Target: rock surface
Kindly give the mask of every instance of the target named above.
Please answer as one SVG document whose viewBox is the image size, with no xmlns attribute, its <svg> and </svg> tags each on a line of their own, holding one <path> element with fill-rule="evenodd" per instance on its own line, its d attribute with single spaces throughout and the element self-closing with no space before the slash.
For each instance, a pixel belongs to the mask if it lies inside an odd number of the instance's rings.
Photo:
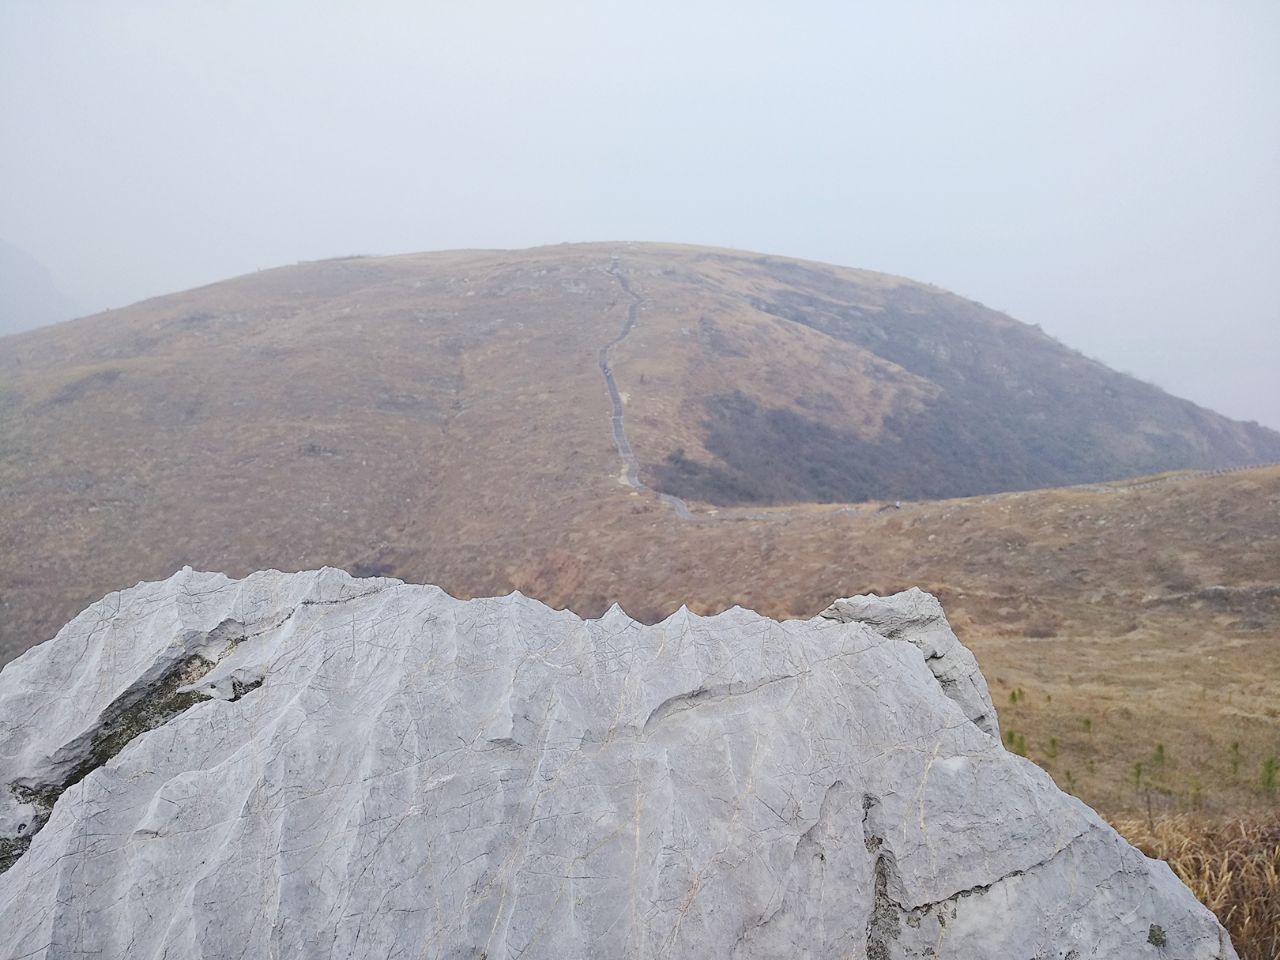
<svg viewBox="0 0 1280 960">
<path fill-rule="evenodd" d="M 935 597 L 917 588 L 887 598 L 866 594 L 837 600 L 819 616 L 845 623 L 864 623 L 885 638 L 905 640 L 920 649 L 930 670 L 941 685 L 944 694 L 959 705 L 969 719 L 985 732 L 999 739 L 998 718 L 984 677 L 973 654 L 959 642 L 946 619 L 940 603 Z"/>
<path fill-rule="evenodd" d="M 774 622 L 737 608 L 707 619 L 679 611 L 657 626 L 641 626 L 616 608 L 593 622 L 519 596 L 459 602 L 438 589 L 329 571 L 257 574 L 241 581 L 190 571 L 106 597 L 0 674 L 0 957 L 572 958 L 577 957 L 1107 958 L 1235 958 L 1225 932 L 1164 864 L 1146 859 L 1031 763 L 1002 750 L 984 681 L 931 598 L 917 591 L 891 598 L 851 598 L 811 621 Z"/>
</svg>

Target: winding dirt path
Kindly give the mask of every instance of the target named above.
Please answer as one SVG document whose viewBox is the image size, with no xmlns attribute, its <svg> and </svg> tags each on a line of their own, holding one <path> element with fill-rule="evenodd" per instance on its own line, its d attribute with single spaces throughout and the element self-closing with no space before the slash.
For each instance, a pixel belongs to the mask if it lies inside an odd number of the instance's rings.
<svg viewBox="0 0 1280 960">
<path fill-rule="evenodd" d="M 644 299 L 633 290 L 628 279 L 621 269 L 619 261 L 615 256 L 608 271 L 618 282 L 623 292 L 629 299 L 626 321 L 619 335 L 599 350 L 598 363 L 608 390 L 612 406 L 612 432 L 615 445 L 624 466 L 623 478 L 626 484 L 633 489 L 653 494 L 662 502 L 672 507 L 676 515 L 682 520 L 688 521 L 701 519 L 692 513 L 683 499 L 650 488 L 640 479 L 638 463 L 626 433 L 623 402 L 609 360 L 609 352 L 628 337 L 636 325 Z"/>
<path fill-rule="evenodd" d="M 615 446 L 624 466 L 622 478 L 626 485 L 634 490 L 650 494 L 672 509 L 681 521 L 700 522 L 759 520 L 781 522 L 801 513 L 812 514 L 813 508 L 784 508 L 765 511 L 734 508 L 694 513 L 683 499 L 650 487 L 640 479 L 638 462 L 626 431 L 624 405 L 610 362 L 610 351 L 626 340 L 636 326 L 645 298 L 634 290 L 622 269 L 620 258 L 614 256 L 608 270 L 629 300 L 626 320 L 619 334 L 599 350 L 598 363 L 609 394 L 612 408 L 612 433 Z M 832 513 L 851 514 L 864 512 L 859 506 L 845 505 L 831 511 Z"/>
</svg>

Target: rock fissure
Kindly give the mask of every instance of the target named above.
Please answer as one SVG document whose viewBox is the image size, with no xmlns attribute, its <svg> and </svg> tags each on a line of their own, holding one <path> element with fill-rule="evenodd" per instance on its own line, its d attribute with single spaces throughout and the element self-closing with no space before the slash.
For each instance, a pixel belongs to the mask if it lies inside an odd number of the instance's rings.
<svg viewBox="0 0 1280 960">
<path fill-rule="evenodd" d="M 250 633 L 240 621 L 226 619 L 205 635 L 199 646 L 226 644 L 212 659 L 196 652 L 172 663 L 158 678 L 130 686 L 102 710 L 91 729 L 53 752 L 49 759 L 52 776 L 29 775 L 17 777 L 8 783 L 9 792 L 18 802 L 34 808 L 29 819 L 19 824 L 15 835 L 0 838 L 0 874 L 8 870 L 28 850 L 34 837 L 44 828 L 60 796 L 115 757 L 137 738 L 163 725 L 201 701 L 215 698 L 211 693 L 189 689 L 207 675 L 241 643 L 278 629 L 296 613 L 298 606 L 269 626 Z M 229 700 L 234 702 L 262 685 L 264 677 L 232 677 Z M 302 601 L 298 607 L 323 601 Z"/>
<path fill-rule="evenodd" d="M 866 924 L 866 940 L 865 947 L 868 960 L 888 960 L 890 942 L 900 938 L 903 908 L 887 895 L 893 856 L 885 846 L 883 837 L 870 825 L 872 811 L 881 803 L 874 795 L 864 794 L 862 826 L 864 847 L 873 856 L 872 867 L 873 892 L 870 905 L 870 911 Z"/>
<path fill-rule="evenodd" d="M 1028 866 L 1012 870 L 996 879 L 958 890 L 941 899 L 908 907 L 889 894 L 890 886 L 901 888 L 901 879 L 894 856 L 884 837 L 870 825 L 872 811 L 879 805 L 879 799 L 868 795 L 863 800 L 863 832 L 865 848 L 874 855 L 873 866 L 874 893 L 872 911 L 867 923 L 867 955 L 870 960 L 888 960 L 890 941 L 899 939 L 904 924 L 913 929 L 920 927 L 922 919 L 933 914 L 940 928 L 945 928 L 949 919 L 956 919 L 953 911 L 949 918 L 945 908 L 969 897 L 987 894 L 1000 884 L 1015 878 L 1029 875 L 1054 863 L 1072 846 L 1091 834 L 1095 829 L 1092 825 L 1073 836 L 1047 856 Z"/>
<path fill-rule="evenodd" d="M 890 599 L 874 595 L 856 596 L 837 600 L 818 616 L 843 623 L 861 623 L 886 639 L 909 643 L 918 649 L 945 696 L 957 705 L 980 730 L 1000 741 L 998 718 L 984 678 L 973 655 L 954 634 L 937 599 L 915 587 Z"/>
<path fill-rule="evenodd" d="M 741 681 L 705 686 L 667 698 L 651 710 L 643 726 L 643 732 L 648 733 L 664 720 L 674 714 L 697 707 L 704 706 L 747 695 L 773 684 L 796 678 L 802 674 L 787 674 L 765 678 L 757 681 Z"/>
<path fill-rule="evenodd" d="M 8 838 L 9 851 L 0 846 L 0 871 L 8 869 L 29 847 L 34 836 L 43 828 L 62 794 L 120 753 L 135 738 L 165 723 L 197 702 L 208 698 L 205 694 L 179 689 L 196 682 L 217 664 L 198 655 L 182 659 L 154 683 L 144 689 L 128 691 L 107 707 L 95 729 L 63 749 L 75 757 L 62 775 L 56 779 L 21 777 L 10 782 L 9 790 L 16 799 L 35 808 L 30 823 L 24 824 L 21 836 Z"/>
<path fill-rule="evenodd" d="M 985 894 L 1000 884 L 1014 878 L 1027 875 L 1047 866 L 1059 857 L 1073 845 L 1091 832 L 1091 828 L 1074 836 L 1050 855 L 1041 860 L 1026 867 L 1012 870 L 996 879 L 959 890 L 939 900 L 925 903 L 909 908 L 899 904 L 894 904 L 906 914 L 916 919 L 925 914 L 971 896 Z"/>
</svg>

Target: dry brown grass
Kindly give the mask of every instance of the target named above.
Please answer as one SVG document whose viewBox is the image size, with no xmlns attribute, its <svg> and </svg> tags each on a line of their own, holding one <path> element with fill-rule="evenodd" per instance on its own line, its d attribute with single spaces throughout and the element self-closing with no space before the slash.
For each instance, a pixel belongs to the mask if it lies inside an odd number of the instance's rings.
<svg viewBox="0 0 1280 960">
<path fill-rule="evenodd" d="M 190 565 L 242 576 L 258 568 L 307 569 L 325 564 L 439 585 L 458 596 L 501 595 L 513 590 L 594 617 L 616 600 L 633 616 L 652 623 L 680 607 L 710 614 L 738 604 L 774 617 L 813 617 L 835 597 L 920 586 L 937 594 L 989 679 L 1005 729 L 1070 792 L 1110 812 L 1239 814 L 1273 804 L 1258 776 L 1280 739 L 1280 468 L 915 503 L 885 514 L 820 506 L 727 508 L 684 523 L 652 496 L 623 486 L 597 352 L 623 329 L 629 303 L 610 267 L 615 252 L 648 305 L 613 360 L 638 458 L 660 464 L 674 445 L 702 457 L 704 400 L 728 392 L 788 406 L 837 428 L 875 437 L 886 414 L 912 409 L 926 388 L 830 336 L 745 307 L 747 296 L 778 297 L 777 267 L 708 252 L 617 245 L 545 249 L 516 255 L 474 252 L 315 264 L 270 271 L 0 342 L 0 663 L 42 639 L 104 593 Z M 842 270 L 870 312 L 905 281 Z"/>
<path fill-rule="evenodd" d="M 1114 827 L 1149 856 L 1165 860 L 1184 883 L 1209 907 L 1226 927 L 1242 960 L 1276 960 L 1280 955 L 1280 812 L 1217 820 L 1188 815 L 1143 819 L 1116 820 Z"/>
</svg>

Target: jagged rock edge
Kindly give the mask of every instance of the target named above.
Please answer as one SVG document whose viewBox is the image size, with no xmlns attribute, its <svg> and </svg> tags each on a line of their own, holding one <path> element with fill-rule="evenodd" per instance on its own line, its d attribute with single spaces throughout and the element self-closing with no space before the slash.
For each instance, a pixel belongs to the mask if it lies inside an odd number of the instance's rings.
<svg viewBox="0 0 1280 960">
<path fill-rule="evenodd" d="M 968 896 L 981 895 L 1006 880 L 1032 872 L 1051 863 L 1073 844 L 1091 832 L 1102 829 L 1101 825 L 1079 832 L 1047 857 L 1026 867 L 1013 870 L 986 883 L 977 885 L 960 890 L 946 897 L 926 903 L 922 903 L 909 909 L 903 906 L 889 895 L 890 882 L 901 884 L 901 879 L 896 874 L 896 863 L 880 862 L 885 858 L 892 857 L 892 851 L 886 849 L 882 855 L 876 859 L 876 878 L 880 883 L 883 905 L 887 909 L 895 910 L 898 922 L 891 925 L 901 930 L 901 920 L 904 916 L 908 919 L 927 915 L 930 911 Z M 808 669 L 795 674 L 785 674 L 780 676 L 768 677 L 759 682 L 727 684 L 720 688 L 700 687 L 692 691 L 670 697 L 649 713 L 650 720 L 665 707 L 669 708 L 656 719 L 660 720 L 667 716 L 701 705 L 704 701 L 712 703 L 729 696 L 742 696 L 771 683 L 804 675 L 812 671 Z M 193 665 L 197 668 L 202 664 L 209 664 L 204 669 L 200 670 L 196 680 L 210 672 L 233 648 L 246 639 L 259 636 L 277 629 L 298 613 L 300 607 L 314 605 L 336 605 L 373 596 L 381 592 L 383 588 L 331 600 L 300 599 L 296 601 L 284 616 L 276 616 L 273 623 L 249 633 L 244 630 L 243 625 L 233 620 L 225 620 L 212 630 L 203 635 L 207 637 L 233 625 L 240 628 L 240 634 L 212 663 L 205 657 L 194 657 L 201 662 Z M 190 706 L 204 699 L 236 700 L 244 690 L 254 688 L 242 686 L 241 692 L 236 690 L 236 679 L 233 675 L 221 678 L 230 680 L 231 696 L 222 696 L 220 690 L 211 686 L 204 688 L 213 692 L 194 691 L 190 689 L 194 684 L 176 688 L 175 693 L 197 693 L 197 699 L 164 716 L 159 723 L 139 731 L 118 749 L 121 751 L 140 737 L 144 737 L 146 733 L 163 725 L 182 713 Z M 127 698 L 140 700 L 144 699 L 158 686 L 183 668 L 193 666 L 190 658 L 171 664 L 159 680 L 146 687 L 141 697 L 134 698 L 133 691 L 129 691 L 113 700 L 109 707 L 113 707 L 122 702 Z M 741 941 L 751 930 L 767 925 L 786 907 L 785 900 L 776 907 L 761 914 L 758 920 L 747 925 L 739 939 Z M 840 781 L 830 787 L 822 802 L 822 809 L 818 818 L 800 838 L 793 856 L 798 856 L 806 838 L 810 838 L 821 823 L 831 791 Z M 1229 941 L 1220 926 L 1217 932 L 1220 955 L 1225 956 L 1229 951 Z M 874 909 L 868 922 L 868 957 L 883 955 L 871 953 L 873 927 L 876 917 Z M 920 645 L 911 642 L 910 638 L 897 638 L 901 641 L 917 647 L 927 665 L 929 660 L 943 659 L 939 657 L 930 657 Z M 700 620 L 716 620 L 729 610 L 711 617 L 696 617 Z M 883 632 L 875 630 L 872 625 L 864 622 L 862 626 L 870 628 L 871 632 L 886 636 Z M 810 669 L 828 659 L 837 659 L 832 657 L 822 659 L 809 664 Z M 864 795 L 864 826 L 867 821 L 866 795 Z M 945 694 L 947 686 L 935 675 Z M 616 610 L 617 614 L 624 616 L 620 608 L 615 607 L 610 613 Z M 14 856 L 13 863 L 22 853 L 25 847 Z M 26 845 L 30 845 L 30 834 L 25 839 Z M 536 600 L 529 600 L 529 603 L 541 606 Z M 972 718 L 966 718 L 977 727 L 978 724 Z M 742 611 L 756 617 L 760 616 L 749 611 Z M 527 600 L 522 595 L 514 594 L 521 600 Z M 89 770 L 80 777 L 88 776 L 93 770 Z M 878 837 L 872 837 L 877 840 L 883 845 L 883 840 Z M 678 615 L 682 611 L 677 611 L 669 620 Z M 841 653 L 837 657 L 846 656 L 850 653 Z M 189 647 L 193 642 L 187 637 Z M 0 845 L 0 855 L 5 851 Z M 940 913 L 937 921 L 942 922 Z M 63 789 L 69 787 L 72 783 L 68 783 Z M 686 616 L 696 616 L 685 612 Z M 883 919 L 883 923 L 888 923 L 888 919 Z M 867 833 L 864 828 L 864 841 Z M 254 618 L 259 623 L 266 619 L 261 620 Z M 108 756 L 104 762 L 112 758 Z"/>
</svg>

